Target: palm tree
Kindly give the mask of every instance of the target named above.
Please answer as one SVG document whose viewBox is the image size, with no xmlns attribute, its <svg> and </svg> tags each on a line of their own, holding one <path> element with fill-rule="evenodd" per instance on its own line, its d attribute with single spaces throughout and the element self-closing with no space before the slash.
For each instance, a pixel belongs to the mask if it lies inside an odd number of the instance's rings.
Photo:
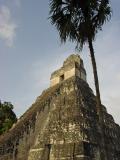
<svg viewBox="0 0 120 160">
<path fill-rule="evenodd" d="M 60 36 L 61 42 L 65 43 L 68 39 L 69 40 L 76 43 L 77 48 L 82 50 L 84 44 L 87 43 L 89 47 L 91 59 L 93 70 L 95 84 L 96 94 L 97 108 L 97 112 L 99 116 L 99 121 L 101 124 L 101 128 L 103 128 L 102 125 L 102 117 L 101 102 L 99 86 L 99 85 L 96 62 L 94 53 L 93 42 L 95 39 L 97 32 L 102 29 L 103 24 L 110 19 L 111 15 L 111 9 L 109 4 L 109 0 L 50 0 L 50 15 L 51 23 L 56 26 Z"/>
</svg>

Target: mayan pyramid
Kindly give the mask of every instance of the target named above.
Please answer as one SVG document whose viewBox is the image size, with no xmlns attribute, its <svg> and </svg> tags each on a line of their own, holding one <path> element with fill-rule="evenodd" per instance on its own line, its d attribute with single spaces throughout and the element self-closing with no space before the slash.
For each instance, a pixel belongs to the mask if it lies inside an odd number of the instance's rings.
<svg viewBox="0 0 120 160">
<path fill-rule="evenodd" d="M 50 80 L 50 86 L 47 90 L 43 91 L 42 95 L 38 97 L 32 105 L 23 115 L 13 127 L 7 133 L 0 137 L 0 160 L 120 160 L 120 126 L 114 122 L 113 117 L 107 113 L 106 107 L 103 104 L 101 107 L 102 109 L 103 129 L 101 130 L 96 109 L 96 98 L 92 90 L 89 86 L 87 82 L 86 73 L 83 62 L 79 55 L 73 54 L 67 58 L 64 62 L 62 67 L 58 70 L 52 73 Z M 102 139 L 104 138 L 104 144 Z"/>
</svg>

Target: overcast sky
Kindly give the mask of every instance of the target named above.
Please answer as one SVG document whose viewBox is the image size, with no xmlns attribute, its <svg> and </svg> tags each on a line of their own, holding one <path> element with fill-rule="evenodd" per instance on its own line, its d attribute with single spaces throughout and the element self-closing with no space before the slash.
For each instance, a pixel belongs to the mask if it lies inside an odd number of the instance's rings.
<svg viewBox="0 0 120 160">
<path fill-rule="evenodd" d="M 18 116 L 22 115 L 26 110 L 35 100 L 41 93 L 45 89 L 49 87 L 50 80 L 50 76 L 52 72 L 60 67 L 67 56 L 75 52 L 75 45 L 69 42 L 64 45 L 60 44 L 58 32 L 56 30 L 50 23 L 48 19 L 49 7 L 49 0 L 0 0 L 0 99 L 3 101 L 10 101 L 15 107 L 15 111 Z M 104 26 L 103 31 L 98 34 L 94 43 L 94 45 L 97 63 L 99 76 L 100 86 L 101 91 L 102 103 L 106 106 L 109 113 L 112 114 L 116 122 L 120 124 L 120 0 L 111 0 L 112 10 L 113 8 L 113 13 L 111 21 Z M 80 54 L 84 61 L 84 64 L 87 71 L 87 80 L 91 88 L 94 90 L 94 84 L 92 70 L 91 66 L 89 52 L 87 44 L 83 50 Z"/>
</svg>

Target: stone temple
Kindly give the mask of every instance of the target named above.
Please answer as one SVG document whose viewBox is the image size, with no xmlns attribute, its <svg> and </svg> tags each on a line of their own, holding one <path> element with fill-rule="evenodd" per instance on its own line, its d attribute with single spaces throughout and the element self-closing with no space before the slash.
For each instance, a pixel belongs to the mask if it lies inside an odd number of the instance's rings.
<svg viewBox="0 0 120 160">
<path fill-rule="evenodd" d="M 101 104 L 102 116 L 102 122 L 103 130 L 101 130 L 96 109 L 96 98 L 93 92 L 89 86 L 86 80 L 86 72 L 84 68 L 83 62 L 79 55 L 70 55 L 65 61 L 60 69 L 54 72 L 51 76 L 50 83 L 50 87 L 44 91 L 41 96 L 39 96 L 29 109 L 28 109 L 14 126 L 6 133 L 0 137 L 0 160 L 120 160 L 120 126 L 114 122 L 113 117 L 107 111 L 105 106 Z M 104 144 L 102 139 L 104 138 Z"/>
<path fill-rule="evenodd" d="M 74 76 L 84 80 L 85 82 L 86 80 L 86 72 L 84 68 L 83 61 L 80 57 L 79 55 L 71 55 L 71 56 L 67 58 L 65 62 L 64 62 L 62 67 L 58 70 L 53 73 L 52 73 L 51 77 L 50 84 L 51 87 L 61 82 L 61 81 L 69 79 L 69 78 Z"/>
</svg>

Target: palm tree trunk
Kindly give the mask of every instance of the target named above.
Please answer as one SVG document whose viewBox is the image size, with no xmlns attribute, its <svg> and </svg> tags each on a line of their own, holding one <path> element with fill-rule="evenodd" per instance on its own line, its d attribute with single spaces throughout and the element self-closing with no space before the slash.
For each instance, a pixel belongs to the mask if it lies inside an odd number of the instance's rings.
<svg viewBox="0 0 120 160">
<path fill-rule="evenodd" d="M 101 137 L 102 146 L 104 147 L 103 151 L 104 150 L 102 154 L 101 152 L 101 160 L 105 160 L 107 159 L 106 155 L 107 157 L 105 146 L 104 133 L 104 129 L 103 122 L 104 124 L 103 119 L 103 115 L 101 101 L 99 86 L 99 84 L 97 70 L 96 62 L 94 52 L 92 41 L 89 37 L 88 41 L 90 52 L 91 59 L 92 63 L 94 78 L 96 93 L 97 110 L 97 115 L 98 113 L 100 127 L 101 133 L 101 135 L 102 139 Z"/>
<path fill-rule="evenodd" d="M 99 84 L 97 70 L 96 62 L 94 52 L 93 45 L 91 40 L 88 40 L 89 45 L 90 53 L 92 63 L 94 78 L 95 85 L 96 95 L 97 107 L 97 111 L 98 115 L 102 113 L 100 113 L 101 111 L 101 99 L 100 95 Z"/>
</svg>

